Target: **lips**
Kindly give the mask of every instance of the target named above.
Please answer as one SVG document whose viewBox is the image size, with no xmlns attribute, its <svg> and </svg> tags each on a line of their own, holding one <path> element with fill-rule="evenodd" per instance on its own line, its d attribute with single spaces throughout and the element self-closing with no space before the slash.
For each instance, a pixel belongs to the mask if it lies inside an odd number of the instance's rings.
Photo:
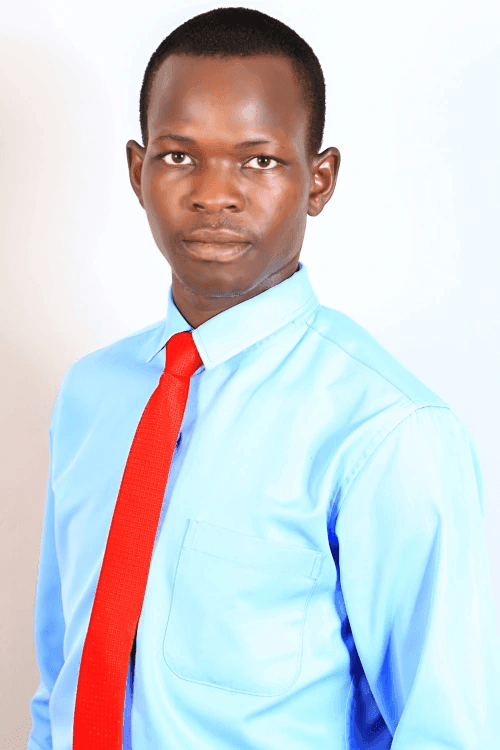
<svg viewBox="0 0 500 750">
<path fill-rule="evenodd" d="M 205 242 L 212 245 L 217 244 L 224 244 L 247 243 L 250 241 L 247 237 L 225 230 L 219 230 L 217 231 L 204 229 L 195 231 L 183 238 L 183 241 L 188 242 Z"/>
<path fill-rule="evenodd" d="M 245 242 L 233 243 L 235 242 L 214 243 L 198 241 L 182 241 L 182 245 L 188 255 L 198 260 L 217 261 L 227 261 L 235 259 L 244 253 L 251 247 L 251 243 Z"/>
</svg>

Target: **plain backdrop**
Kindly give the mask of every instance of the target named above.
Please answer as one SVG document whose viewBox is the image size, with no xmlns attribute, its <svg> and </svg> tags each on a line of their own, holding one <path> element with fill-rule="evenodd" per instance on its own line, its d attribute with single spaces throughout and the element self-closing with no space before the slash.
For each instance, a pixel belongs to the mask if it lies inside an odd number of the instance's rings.
<svg viewBox="0 0 500 750">
<path fill-rule="evenodd" d="M 500 7 L 495 0 L 459 0 L 300 2 L 269 0 L 250 4 L 290 25 L 312 46 L 322 65 L 327 85 L 326 127 L 322 149 L 336 145 L 342 154 L 336 191 L 320 216 L 309 218 L 301 256 L 321 303 L 345 312 L 363 326 L 405 366 L 446 401 L 469 427 L 478 449 L 484 480 L 487 540 L 497 612 L 500 618 L 500 460 L 500 358 L 498 340 L 500 321 Z M 164 317 L 171 276 L 169 266 L 154 243 L 145 214 L 129 184 L 125 145 L 130 137 L 141 142 L 138 107 L 140 87 L 148 60 L 162 39 L 184 20 L 219 5 L 186 1 L 176 4 L 154 0 L 110 2 L 103 0 L 26 0 L 3 5 L 0 23 L 0 179 L 1 433 L 0 747 L 10 750 L 24 749 L 31 726 L 29 702 L 39 682 L 33 639 L 33 611 L 49 455 L 48 428 L 55 398 L 65 371 L 76 359 Z"/>
</svg>

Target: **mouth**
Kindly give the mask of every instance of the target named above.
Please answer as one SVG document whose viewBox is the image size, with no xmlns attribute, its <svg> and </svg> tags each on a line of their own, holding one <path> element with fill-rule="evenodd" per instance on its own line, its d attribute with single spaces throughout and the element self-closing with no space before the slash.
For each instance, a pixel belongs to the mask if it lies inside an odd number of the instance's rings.
<svg viewBox="0 0 500 750">
<path fill-rule="evenodd" d="M 250 247 L 252 243 L 248 242 L 235 242 L 221 243 L 183 240 L 181 244 L 187 254 L 197 259 L 202 260 L 220 261 L 223 262 L 233 260 L 246 252 Z"/>
</svg>

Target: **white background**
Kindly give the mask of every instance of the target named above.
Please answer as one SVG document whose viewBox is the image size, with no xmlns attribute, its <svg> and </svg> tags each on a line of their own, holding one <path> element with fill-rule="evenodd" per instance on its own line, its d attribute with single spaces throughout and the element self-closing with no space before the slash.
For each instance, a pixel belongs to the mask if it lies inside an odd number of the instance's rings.
<svg viewBox="0 0 500 750">
<path fill-rule="evenodd" d="M 497 611 L 500 618 L 500 442 L 499 351 L 500 303 L 500 6 L 493 0 L 421 0 L 411 3 L 396 0 L 293 3 L 287 0 L 250 4 L 290 25 L 312 46 L 322 65 L 327 85 L 327 114 L 323 149 L 336 145 L 342 157 L 336 192 L 319 217 L 309 217 L 301 258 L 321 302 L 351 316 L 428 386 L 448 402 L 471 430 L 482 464 L 486 504 L 486 530 Z M 164 317 L 171 275 L 129 183 L 125 145 L 129 137 L 140 141 L 139 94 L 146 63 L 162 39 L 183 21 L 218 4 L 151 0 L 111 2 L 104 0 L 26 0 L 3 5 L 0 23 L 0 160 L 1 450 L 0 746 L 12 750 L 25 748 L 30 727 L 29 702 L 39 682 L 33 639 L 33 611 L 48 459 L 48 427 L 56 394 L 66 369 L 77 358 Z"/>
</svg>

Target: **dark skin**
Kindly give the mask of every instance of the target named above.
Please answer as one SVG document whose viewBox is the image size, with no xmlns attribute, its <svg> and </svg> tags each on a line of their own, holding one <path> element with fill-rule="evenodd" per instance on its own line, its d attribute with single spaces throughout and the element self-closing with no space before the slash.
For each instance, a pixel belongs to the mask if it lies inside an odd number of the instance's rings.
<svg viewBox="0 0 500 750">
<path fill-rule="evenodd" d="M 316 155 L 308 154 L 306 142 L 307 111 L 300 102 L 299 88 L 288 59 L 267 55 L 222 60 L 173 54 L 165 59 L 155 75 L 148 113 L 148 140 L 147 149 L 131 139 L 126 145 L 131 184 L 147 216 L 154 239 L 172 269 L 172 295 L 177 308 L 192 327 L 196 328 L 219 313 L 256 295 L 292 276 L 297 271 L 306 225 L 306 217 L 318 215 L 333 194 L 340 164 L 340 152 L 333 146 Z M 207 228 L 232 230 L 251 242 L 244 252 L 223 261 L 216 253 L 200 256 L 186 252 L 185 237 L 196 229 Z M 194 140 L 192 144 L 159 137 L 167 133 L 186 136 Z M 241 141 L 265 139 L 273 142 L 249 147 L 236 147 Z"/>
</svg>

